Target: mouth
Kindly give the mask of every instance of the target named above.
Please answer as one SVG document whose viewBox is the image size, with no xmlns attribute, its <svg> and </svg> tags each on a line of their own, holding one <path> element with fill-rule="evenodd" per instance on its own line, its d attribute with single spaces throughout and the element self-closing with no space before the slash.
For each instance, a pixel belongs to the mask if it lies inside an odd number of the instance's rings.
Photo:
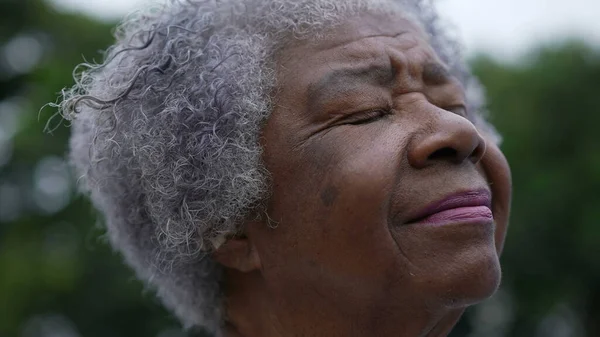
<svg viewBox="0 0 600 337">
<path fill-rule="evenodd" d="M 427 206 L 418 212 L 406 223 L 407 225 L 424 224 L 441 225 L 475 223 L 489 223 L 494 221 L 491 209 L 491 193 L 487 190 L 483 189 L 463 192 L 455 193 L 441 200 L 435 202 Z"/>
</svg>

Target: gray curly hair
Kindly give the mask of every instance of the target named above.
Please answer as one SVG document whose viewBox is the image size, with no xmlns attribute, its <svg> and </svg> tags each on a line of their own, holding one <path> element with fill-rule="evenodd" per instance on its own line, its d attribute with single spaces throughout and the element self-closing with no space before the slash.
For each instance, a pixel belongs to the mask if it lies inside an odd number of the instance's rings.
<svg viewBox="0 0 600 337">
<path fill-rule="evenodd" d="M 131 15 L 116 30 L 116 44 L 107 50 L 103 64 L 83 64 L 75 71 L 76 86 L 63 92 L 63 98 L 58 105 L 60 113 L 72 122 L 70 157 L 85 192 L 103 216 L 112 245 L 123 254 L 127 262 L 146 283 L 154 288 L 166 306 L 174 311 L 186 327 L 199 326 L 219 336 L 224 313 L 220 284 L 221 268 L 211 257 L 211 252 L 229 237 L 242 233 L 244 222 L 254 217 L 267 217 L 264 205 L 269 196 L 269 175 L 262 165 L 259 138 L 261 129 L 275 103 L 273 98 L 276 91 L 275 66 L 278 53 L 292 43 L 308 39 L 317 39 L 346 18 L 368 12 L 404 15 L 419 23 L 430 37 L 431 44 L 465 86 L 473 120 L 480 127 L 487 127 L 478 111 L 483 103 L 483 95 L 461 58 L 459 46 L 447 34 L 430 2 L 425 0 L 172 0 L 166 6 Z"/>
</svg>

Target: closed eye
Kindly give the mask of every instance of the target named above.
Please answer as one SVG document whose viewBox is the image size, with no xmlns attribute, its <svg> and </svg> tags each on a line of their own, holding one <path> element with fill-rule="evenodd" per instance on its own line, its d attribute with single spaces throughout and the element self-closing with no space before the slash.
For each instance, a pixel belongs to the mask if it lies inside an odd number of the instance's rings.
<svg viewBox="0 0 600 337">
<path fill-rule="evenodd" d="M 454 106 L 446 108 L 444 109 L 448 111 L 456 114 L 463 117 L 468 118 L 468 113 L 467 108 L 463 105 L 456 105 L 458 106 Z"/>
<path fill-rule="evenodd" d="M 379 109 L 371 110 L 364 112 L 354 114 L 348 118 L 344 120 L 344 124 L 357 125 L 369 124 L 391 114 L 391 110 L 386 108 L 387 109 Z"/>
</svg>

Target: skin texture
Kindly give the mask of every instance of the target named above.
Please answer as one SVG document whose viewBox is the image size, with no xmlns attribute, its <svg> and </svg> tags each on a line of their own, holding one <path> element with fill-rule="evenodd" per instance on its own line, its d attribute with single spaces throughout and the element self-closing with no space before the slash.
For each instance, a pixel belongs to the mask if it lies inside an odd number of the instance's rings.
<svg viewBox="0 0 600 337">
<path fill-rule="evenodd" d="M 500 150 L 486 139 L 466 117 L 464 92 L 458 81 L 449 75 L 419 28 L 408 20 L 396 17 L 363 16 L 349 20 L 321 41 L 306 42 L 286 49 L 279 57 L 277 105 L 263 131 L 264 162 L 272 177 L 273 191 L 268 210 L 275 227 L 262 222 L 247 223 L 245 236 L 229 240 L 214 256 L 226 269 L 224 284 L 227 313 L 226 336 L 446 336 L 467 306 L 480 302 L 494 293 L 500 281 L 499 255 L 504 241 L 509 211 L 511 189 L 509 168 Z M 491 192 L 494 222 L 456 223 L 440 226 L 409 223 L 421 209 L 454 193 L 476 190 Z"/>
</svg>

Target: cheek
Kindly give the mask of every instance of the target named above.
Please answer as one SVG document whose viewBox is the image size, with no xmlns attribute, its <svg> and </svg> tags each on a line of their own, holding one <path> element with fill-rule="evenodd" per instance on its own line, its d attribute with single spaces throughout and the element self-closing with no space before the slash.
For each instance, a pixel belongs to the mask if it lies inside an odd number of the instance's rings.
<svg viewBox="0 0 600 337">
<path fill-rule="evenodd" d="M 327 133 L 317 141 L 308 144 L 296 155 L 279 158 L 279 170 L 273 173 L 274 188 L 270 212 L 271 217 L 279 222 L 279 226 L 270 232 L 270 257 L 263 263 L 267 275 L 271 274 L 275 283 L 282 285 L 282 291 L 286 291 L 284 284 L 304 288 L 314 288 L 340 294 L 340 301 L 348 297 L 348 292 L 364 298 L 376 298 L 381 296 L 382 284 L 389 283 L 390 270 L 398 270 L 397 252 L 387 224 L 390 200 L 399 172 L 402 141 L 379 133 L 342 132 L 344 128 Z M 361 131 L 357 126 L 353 131 Z"/>
<path fill-rule="evenodd" d="M 502 250 L 509 221 L 512 191 L 512 181 L 510 168 L 505 157 L 498 147 L 494 144 L 489 144 L 485 155 L 481 161 L 481 166 L 492 190 L 492 209 L 497 226 L 495 237 L 496 243 L 496 247 L 499 254 Z"/>
</svg>

